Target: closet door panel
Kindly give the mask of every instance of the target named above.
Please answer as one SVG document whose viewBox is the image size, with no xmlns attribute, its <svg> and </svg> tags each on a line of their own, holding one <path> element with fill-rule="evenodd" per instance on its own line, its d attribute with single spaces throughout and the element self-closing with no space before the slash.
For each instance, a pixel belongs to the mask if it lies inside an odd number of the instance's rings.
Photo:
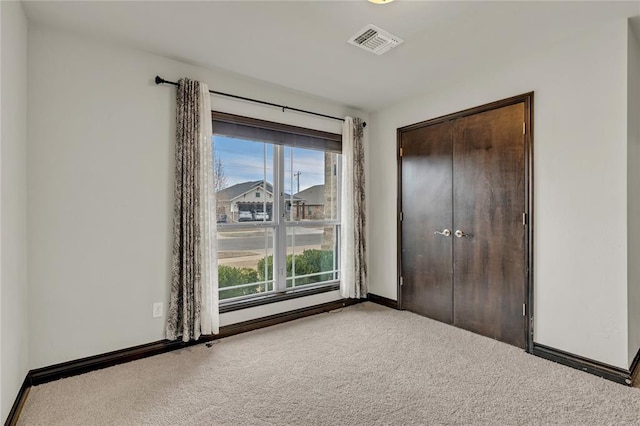
<svg viewBox="0 0 640 426">
<path fill-rule="evenodd" d="M 452 237 L 436 233 L 452 228 L 452 125 L 450 121 L 404 132 L 401 141 L 403 151 L 402 162 L 402 273 L 404 284 L 401 288 L 403 308 L 440 321 L 451 323 L 453 319 L 452 268 Z"/>
<path fill-rule="evenodd" d="M 524 103 L 519 103 L 458 119 L 454 126 L 453 151 L 453 221 L 454 231 L 460 230 L 465 236 L 453 237 L 454 325 L 524 348 L 526 344 L 525 323 L 522 306 L 526 299 L 525 250 L 525 227 L 522 222 L 525 209 L 524 137 L 523 133 Z"/>
</svg>

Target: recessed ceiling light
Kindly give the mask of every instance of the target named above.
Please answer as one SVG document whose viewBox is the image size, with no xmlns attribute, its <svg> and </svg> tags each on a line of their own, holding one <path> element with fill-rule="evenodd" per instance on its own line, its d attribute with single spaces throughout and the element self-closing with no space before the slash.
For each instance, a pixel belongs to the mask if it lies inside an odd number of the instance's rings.
<svg viewBox="0 0 640 426">
<path fill-rule="evenodd" d="M 384 4 L 392 2 L 394 0 L 367 0 L 370 2 L 376 4 Z"/>
</svg>

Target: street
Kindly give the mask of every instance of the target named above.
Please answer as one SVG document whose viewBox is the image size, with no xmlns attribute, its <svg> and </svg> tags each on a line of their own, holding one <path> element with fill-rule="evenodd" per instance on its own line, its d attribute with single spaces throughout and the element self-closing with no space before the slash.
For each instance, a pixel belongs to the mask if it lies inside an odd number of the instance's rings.
<svg viewBox="0 0 640 426">
<path fill-rule="evenodd" d="M 234 237 L 228 236 L 227 238 L 218 238 L 218 251 L 225 251 L 258 250 L 263 250 L 265 247 L 265 238 L 262 236 L 246 236 Z M 322 232 L 297 235 L 295 237 L 295 246 L 320 246 L 322 241 Z M 268 248 L 272 248 L 272 237 L 266 238 Z M 287 235 L 287 245 L 292 246 L 292 235 Z"/>
</svg>

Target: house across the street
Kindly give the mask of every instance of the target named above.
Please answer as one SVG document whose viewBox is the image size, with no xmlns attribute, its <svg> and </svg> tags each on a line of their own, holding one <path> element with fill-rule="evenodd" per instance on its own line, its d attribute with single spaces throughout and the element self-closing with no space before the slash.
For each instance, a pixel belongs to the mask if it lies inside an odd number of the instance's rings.
<svg viewBox="0 0 640 426">
<path fill-rule="evenodd" d="M 325 218 L 325 184 L 318 184 L 320 185 L 315 185 L 297 193 L 293 196 L 300 200 L 295 203 L 294 210 L 294 215 L 300 219 L 321 220 Z"/>
<path fill-rule="evenodd" d="M 251 214 L 251 220 L 271 220 L 273 211 L 273 184 L 262 180 L 238 183 L 217 192 L 217 210 L 218 218 L 226 217 L 227 221 L 234 222 L 248 218 L 247 213 Z M 285 193 L 285 198 L 288 200 L 287 205 L 288 212 L 292 201 L 295 204 L 301 200 L 295 195 L 293 197 Z M 240 212 L 244 213 L 241 218 Z"/>
</svg>

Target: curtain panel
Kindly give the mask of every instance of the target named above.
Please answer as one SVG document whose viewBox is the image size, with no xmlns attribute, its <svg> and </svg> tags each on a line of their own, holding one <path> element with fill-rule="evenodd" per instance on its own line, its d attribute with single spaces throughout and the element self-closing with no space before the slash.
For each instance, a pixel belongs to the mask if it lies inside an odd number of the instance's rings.
<svg viewBox="0 0 640 426">
<path fill-rule="evenodd" d="M 363 121 L 359 118 L 345 117 L 343 128 L 342 154 L 343 158 L 342 176 L 341 209 L 341 251 L 340 255 L 341 275 L 341 293 L 344 298 L 367 298 L 367 285 L 366 240 L 365 230 L 366 222 L 365 193 L 365 164 L 363 139 L 364 131 Z"/>
<path fill-rule="evenodd" d="M 166 328 L 166 338 L 172 340 L 182 337 L 182 341 L 196 340 L 202 335 L 217 334 L 219 329 L 216 224 L 215 220 L 216 204 L 214 186 L 211 111 L 209 92 L 207 84 L 187 79 L 180 79 L 178 83 L 176 114 L 175 175 L 172 266 L 171 288 Z"/>
</svg>

